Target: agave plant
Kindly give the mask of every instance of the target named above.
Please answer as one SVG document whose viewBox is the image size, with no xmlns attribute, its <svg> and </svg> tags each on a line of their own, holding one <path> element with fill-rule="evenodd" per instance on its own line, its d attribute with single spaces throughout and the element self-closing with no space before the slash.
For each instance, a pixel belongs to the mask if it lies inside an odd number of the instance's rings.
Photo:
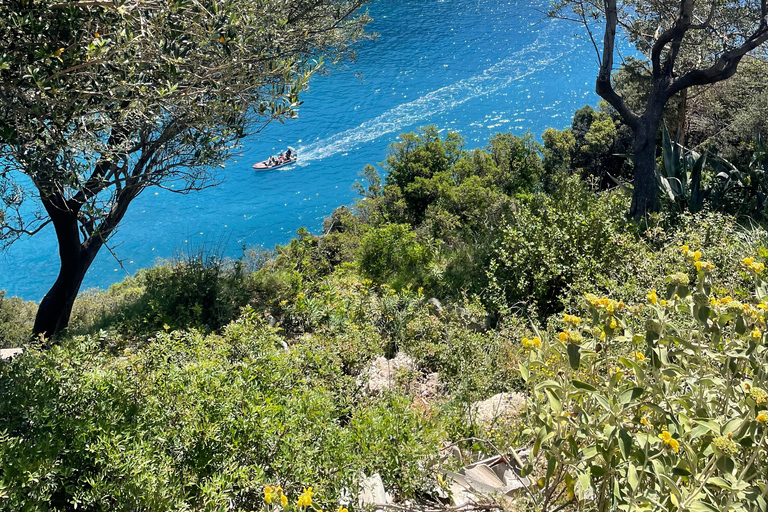
<svg viewBox="0 0 768 512">
<path fill-rule="evenodd" d="M 685 149 L 680 143 L 681 133 L 679 133 L 673 142 L 665 125 L 662 131 L 662 150 L 663 164 L 656 167 L 656 175 L 660 191 L 672 201 L 694 212 L 700 211 L 703 207 L 704 199 L 709 195 L 710 189 L 701 185 L 702 172 L 707 160 L 707 154 Z"/>
<path fill-rule="evenodd" d="M 701 153 L 684 147 L 680 142 L 681 132 L 673 141 L 665 125 L 662 129 L 662 165 L 657 166 L 656 170 L 657 182 L 661 193 L 667 196 L 670 200 L 694 213 L 699 211 L 703 208 L 705 199 L 712 199 L 716 202 L 721 202 L 711 196 L 715 194 L 722 197 L 734 189 L 744 187 L 740 171 L 731 163 L 717 156 L 709 155 L 706 151 Z M 716 178 L 711 182 L 705 185 L 702 181 L 702 173 L 708 162 Z"/>
</svg>

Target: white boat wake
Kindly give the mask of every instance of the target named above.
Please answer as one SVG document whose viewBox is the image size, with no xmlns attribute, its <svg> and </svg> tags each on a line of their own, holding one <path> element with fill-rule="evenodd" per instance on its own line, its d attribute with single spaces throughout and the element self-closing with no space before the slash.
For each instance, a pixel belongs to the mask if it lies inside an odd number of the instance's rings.
<svg viewBox="0 0 768 512">
<path fill-rule="evenodd" d="M 354 128 L 298 148 L 299 165 L 305 165 L 312 161 L 319 160 L 354 149 L 357 145 L 374 140 L 386 134 L 402 130 L 436 114 L 450 110 L 468 101 L 504 88 L 545 68 L 555 60 L 567 55 L 571 50 L 556 54 L 544 45 L 540 46 L 538 41 L 496 64 L 477 75 L 431 92 L 411 102 L 400 105 L 373 119 L 369 120 Z M 538 56 L 533 62 L 532 55 Z"/>
</svg>

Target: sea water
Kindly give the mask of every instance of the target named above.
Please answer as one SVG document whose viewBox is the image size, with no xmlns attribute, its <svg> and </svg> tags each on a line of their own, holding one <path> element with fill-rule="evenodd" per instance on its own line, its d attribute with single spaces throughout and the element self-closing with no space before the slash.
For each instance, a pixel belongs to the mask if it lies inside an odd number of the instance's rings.
<svg viewBox="0 0 768 512">
<path fill-rule="evenodd" d="M 465 138 L 467 148 L 485 147 L 490 137 L 499 132 L 532 133 L 538 138 L 547 127 L 566 128 L 575 109 L 598 101 L 593 92 L 597 66 L 593 48 L 577 34 L 577 25 L 544 19 L 548 0 L 374 0 L 368 7 L 374 20 L 368 28 L 379 36 L 358 46 L 356 62 L 346 63 L 312 79 L 296 120 L 273 124 L 245 141 L 242 151 L 219 174 L 222 184 L 187 196 L 150 188 L 134 201 L 110 245 L 115 256 L 103 248 L 86 277 L 83 287 L 106 287 L 133 272 L 179 253 L 207 245 L 233 258 L 242 253 L 242 246 L 272 248 L 289 240 L 301 226 L 318 233 L 324 218 L 340 205 L 352 203 L 356 197 L 350 188 L 365 165 L 384 161 L 389 144 L 398 141 L 398 135 L 432 123 L 444 133 L 454 130 Z M 0 290 L 38 302 L 59 273 L 56 240 L 51 228 L 17 243 L 0 258 Z M 252 171 L 252 164 L 289 147 L 299 150 L 299 163 L 280 170 Z"/>
</svg>

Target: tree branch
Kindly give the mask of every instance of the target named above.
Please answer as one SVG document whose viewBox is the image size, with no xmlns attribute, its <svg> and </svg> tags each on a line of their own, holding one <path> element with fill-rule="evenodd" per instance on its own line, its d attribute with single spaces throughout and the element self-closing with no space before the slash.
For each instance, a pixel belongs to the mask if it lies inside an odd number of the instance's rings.
<svg viewBox="0 0 768 512">
<path fill-rule="evenodd" d="M 611 82 L 615 45 L 616 30 L 618 23 L 618 13 L 616 0 L 605 0 L 605 9 L 606 23 L 604 36 L 602 62 L 600 67 L 596 84 L 596 92 L 599 95 L 615 108 L 629 126 L 634 129 L 637 125 L 639 119 L 637 115 L 629 109 L 625 102 L 615 91 Z"/>
<path fill-rule="evenodd" d="M 737 70 L 738 65 L 743 57 L 752 50 L 756 48 L 768 40 L 768 28 L 766 25 L 764 16 L 759 29 L 740 46 L 722 54 L 713 65 L 705 69 L 693 69 L 671 84 L 669 88 L 669 94 L 671 96 L 684 89 L 694 86 L 710 84 L 730 78 Z M 763 7 L 767 0 L 763 0 Z"/>
</svg>

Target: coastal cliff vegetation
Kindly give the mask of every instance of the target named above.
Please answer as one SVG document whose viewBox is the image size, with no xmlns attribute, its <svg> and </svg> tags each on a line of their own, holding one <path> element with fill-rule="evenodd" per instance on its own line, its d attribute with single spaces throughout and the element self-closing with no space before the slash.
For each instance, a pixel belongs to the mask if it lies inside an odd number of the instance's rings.
<svg viewBox="0 0 768 512">
<path fill-rule="evenodd" d="M 73 306 L 69 327 L 56 343 L 31 337 L 36 305 L 0 295 L 0 343 L 25 348 L 23 355 L 0 363 L 0 510 L 361 510 L 357 497 L 361 480 L 378 472 L 396 506 L 438 509 L 451 503 L 449 471 L 491 454 L 520 454 L 525 485 L 508 503 L 488 496 L 468 508 L 532 510 L 767 510 L 768 482 L 762 462 L 768 454 L 768 360 L 766 356 L 768 231 L 764 228 L 768 157 L 761 139 L 743 138 L 691 149 L 665 130 L 659 135 L 656 172 L 660 211 L 639 222 L 629 220 L 631 162 L 619 155 L 633 142 L 616 111 L 603 106 L 578 110 L 568 130 L 546 130 L 539 143 L 532 135 L 498 134 L 482 149 L 466 150 L 460 136 L 429 127 L 401 136 L 379 167 L 367 166 L 356 186 L 361 200 L 333 211 L 316 235 L 301 228 L 293 241 L 272 251 L 250 249 L 232 261 L 209 246 L 141 271 L 106 290 L 81 292 Z M 517 396 L 525 405 L 514 413 L 483 419 L 474 404 L 502 393 Z M 376 368 L 408 360 L 382 384 L 375 382 Z M 719 122 L 702 113 L 696 126 Z M 704 129 L 690 136 L 710 140 Z"/>
</svg>

